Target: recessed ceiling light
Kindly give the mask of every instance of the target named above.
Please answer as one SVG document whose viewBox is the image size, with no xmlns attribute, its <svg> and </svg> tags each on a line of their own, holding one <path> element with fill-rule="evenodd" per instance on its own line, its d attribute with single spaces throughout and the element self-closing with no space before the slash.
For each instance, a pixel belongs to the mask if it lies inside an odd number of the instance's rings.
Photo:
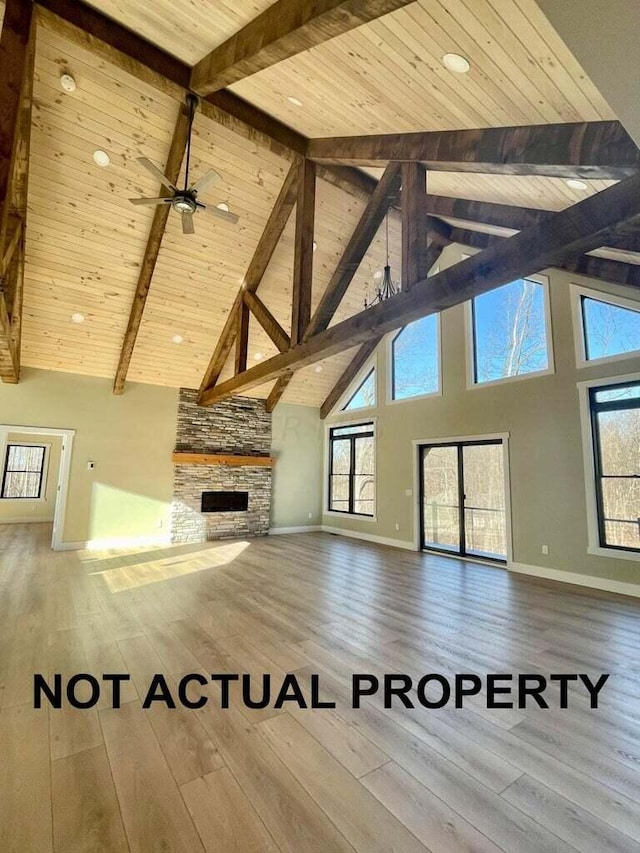
<svg viewBox="0 0 640 853">
<path fill-rule="evenodd" d="M 106 167 L 110 165 L 110 159 L 108 154 L 104 151 L 98 148 L 93 154 L 94 161 L 98 166 L 102 167 Z"/>
<path fill-rule="evenodd" d="M 322 365 L 317 365 L 314 369 L 315 373 L 320 373 L 324 370 L 323 369 Z"/>
<path fill-rule="evenodd" d="M 227 212 L 229 212 L 230 209 L 227 203 L 223 202 L 216 204 L 217 209 Z"/>
<path fill-rule="evenodd" d="M 303 105 L 302 101 L 301 101 L 297 98 L 293 96 L 288 96 L 287 99 L 291 104 L 298 107 L 302 107 Z"/>
<path fill-rule="evenodd" d="M 63 91 L 70 93 L 74 92 L 76 90 L 77 86 L 76 82 L 72 75 L 68 73 L 63 73 L 60 77 L 60 85 Z"/>
<path fill-rule="evenodd" d="M 469 61 L 463 56 L 453 53 L 448 53 L 442 56 L 442 63 L 444 67 L 453 72 L 462 74 L 470 71 L 471 66 Z"/>
<path fill-rule="evenodd" d="M 80 324 L 84 322 L 85 321 L 85 317 L 82 313 L 76 312 L 71 315 L 71 321 L 76 324 Z"/>
<path fill-rule="evenodd" d="M 383 275 L 383 273 L 380 269 L 373 274 L 373 276 L 374 280 L 378 280 L 382 279 Z"/>
<path fill-rule="evenodd" d="M 177 334 L 172 337 L 172 342 L 177 345 L 183 343 L 184 338 L 180 335 Z"/>
<path fill-rule="evenodd" d="M 317 248 L 317 242 L 315 241 L 313 241 L 313 252 L 316 252 Z"/>
<path fill-rule="evenodd" d="M 260 352 L 256 352 L 254 355 L 254 360 L 258 361 L 262 359 L 264 357 L 263 353 Z"/>
<path fill-rule="evenodd" d="M 567 179 L 566 184 L 572 189 L 579 190 L 583 190 L 587 189 L 587 184 L 583 181 L 576 179 Z"/>
</svg>

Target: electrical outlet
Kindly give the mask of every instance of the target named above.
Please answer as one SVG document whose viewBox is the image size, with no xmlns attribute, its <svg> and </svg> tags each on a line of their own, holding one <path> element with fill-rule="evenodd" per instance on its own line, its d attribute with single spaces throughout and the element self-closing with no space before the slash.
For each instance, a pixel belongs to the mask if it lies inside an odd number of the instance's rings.
<svg viewBox="0 0 640 853">
<path fill-rule="evenodd" d="M 542 554 L 544 555 L 548 555 L 549 553 L 549 546 L 545 544 L 546 545 L 542 545 Z"/>
<path fill-rule="evenodd" d="M 395 530 L 398 531 L 400 530 L 400 525 L 397 521 L 395 524 Z"/>
<path fill-rule="evenodd" d="M 313 513 L 311 512 L 308 513 L 308 518 L 311 519 L 313 518 Z"/>
<path fill-rule="evenodd" d="M 160 529 L 161 528 L 163 527 L 163 521 L 162 519 L 158 519 L 155 524 L 156 528 Z"/>
</svg>

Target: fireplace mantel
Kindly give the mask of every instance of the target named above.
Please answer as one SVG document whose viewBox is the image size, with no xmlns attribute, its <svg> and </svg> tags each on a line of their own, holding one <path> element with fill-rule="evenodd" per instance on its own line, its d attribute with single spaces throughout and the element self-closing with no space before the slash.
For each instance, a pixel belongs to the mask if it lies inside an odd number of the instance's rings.
<svg viewBox="0 0 640 853">
<path fill-rule="evenodd" d="M 245 466 L 273 466 L 275 462 L 274 458 L 270 456 L 258 455 L 239 455 L 207 454 L 184 452 L 173 452 L 172 457 L 173 463 L 179 465 L 222 465 Z"/>
</svg>

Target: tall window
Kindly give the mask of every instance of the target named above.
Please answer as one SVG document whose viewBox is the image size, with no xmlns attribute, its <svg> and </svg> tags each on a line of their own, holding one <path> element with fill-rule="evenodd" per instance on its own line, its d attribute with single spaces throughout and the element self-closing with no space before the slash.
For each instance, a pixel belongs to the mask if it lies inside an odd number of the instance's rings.
<svg viewBox="0 0 640 853">
<path fill-rule="evenodd" d="M 436 393 L 440 391 L 439 368 L 439 316 L 434 314 L 418 320 L 404 327 L 394 338 L 391 345 L 391 366 L 392 400 L 400 400 Z"/>
<path fill-rule="evenodd" d="M 628 300 L 591 291 L 575 288 L 579 304 L 584 361 L 600 360 L 633 353 L 640 350 L 640 304 L 635 305 Z"/>
<path fill-rule="evenodd" d="M 39 499 L 42 495 L 46 450 L 46 446 L 9 444 L 7 447 L 3 474 L 1 499 Z"/>
<path fill-rule="evenodd" d="M 590 388 L 589 395 L 594 444 L 594 458 L 600 547 L 640 552 L 640 382 Z"/>
<path fill-rule="evenodd" d="M 373 516 L 375 511 L 375 448 L 373 423 L 364 423 L 331 428 L 329 435 L 329 493 L 328 510 L 356 515 Z"/>
<path fill-rule="evenodd" d="M 371 407 L 376 405 L 376 380 L 375 367 L 371 369 L 343 407 L 342 411 L 350 411 L 362 408 Z"/>
<path fill-rule="evenodd" d="M 520 279 L 474 298 L 471 305 L 473 344 L 473 379 L 475 384 L 494 382 L 513 377 L 546 372 L 552 367 L 550 349 L 550 332 L 548 316 L 548 297 L 546 285 L 529 279 Z"/>
</svg>

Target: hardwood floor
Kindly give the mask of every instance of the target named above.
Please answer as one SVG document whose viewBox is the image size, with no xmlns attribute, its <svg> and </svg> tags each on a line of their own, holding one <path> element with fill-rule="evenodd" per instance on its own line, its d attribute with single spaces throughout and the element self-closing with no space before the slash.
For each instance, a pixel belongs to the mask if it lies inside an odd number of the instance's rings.
<svg viewBox="0 0 640 853">
<path fill-rule="evenodd" d="M 324 534 L 270 537 L 259 540 L 120 552 L 50 552 L 48 525 L 0 525 L 0 849 L 20 853 L 112 851 L 210 853 L 421 853 L 496 853 L 640 851 L 640 601 L 513 575 L 501 569 L 395 550 Z M 597 710 L 590 709 L 587 691 L 571 683 L 568 710 L 558 709 L 558 686 L 549 689 L 551 708 L 487 709 L 484 694 L 467 699 L 463 708 L 385 708 L 380 693 L 351 708 L 351 673 L 423 673 L 494 673 L 611 672 Z M 231 686 L 231 708 L 220 708 L 220 685 L 209 683 L 203 690 L 211 699 L 202 709 L 140 707 L 154 673 L 164 673 L 173 692 L 184 673 L 270 673 L 276 683 L 293 671 L 305 686 L 311 673 L 320 674 L 322 700 L 335 699 L 336 709 L 246 708 L 237 683 Z M 123 684 L 121 709 L 113 709 L 105 692 L 94 709 L 34 709 L 32 679 L 34 674 L 131 673 L 131 682 Z"/>
</svg>

